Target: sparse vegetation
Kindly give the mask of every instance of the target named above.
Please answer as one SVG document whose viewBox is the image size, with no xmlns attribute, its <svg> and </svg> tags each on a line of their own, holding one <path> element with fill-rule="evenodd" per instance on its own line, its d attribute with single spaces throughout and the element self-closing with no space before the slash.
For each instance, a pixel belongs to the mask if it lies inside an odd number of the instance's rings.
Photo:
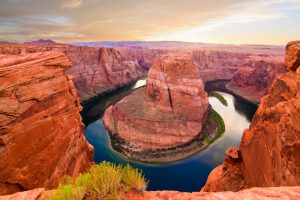
<svg viewBox="0 0 300 200">
<path fill-rule="evenodd" d="M 227 100 L 220 94 L 216 92 L 212 92 L 210 95 L 218 99 L 224 106 L 228 106 Z"/>
<path fill-rule="evenodd" d="M 128 163 L 126 166 L 111 164 L 113 163 L 103 162 L 102 163 L 94 166 L 88 172 L 81 174 L 74 180 L 69 177 L 65 177 L 62 182 L 57 189 L 49 194 L 46 199 L 49 200 L 77 200 L 82 199 L 85 195 L 94 197 L 98 197 L 102 199 L 111 199 L 116 200 L 121 198 L 121 193 L 129 191 L 134 191 L 143 192 L 147 186 L 147 182 L 141 172 L 137 169 L 132 168 Z"/>
<path fill-rule="evenodd" d="M 215 139 L 209 140 L 209 144 L 213 143 L 216 139 L 220 137 L 225 131 L 225 124 L 221 116 L 212 108 L 211 113 L 212 111 L 212 115 L 215 119 L 219 125 L 219 129 L 218 132 L 214 138 Z"/>
</svg>

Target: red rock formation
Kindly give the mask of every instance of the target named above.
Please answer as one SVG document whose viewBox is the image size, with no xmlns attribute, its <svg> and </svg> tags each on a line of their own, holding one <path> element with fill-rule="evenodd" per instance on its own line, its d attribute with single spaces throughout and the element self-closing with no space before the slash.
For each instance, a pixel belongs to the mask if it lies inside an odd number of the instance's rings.
<svg viewBox="0 0 300 200">
<path fill-rule="evenodd" d="M 84 47 L 68 45 L 0 45 L 0 54 L 13 54 L 13 55 L 39 52 L 52 51 L 62 52 L 66 54 L 72 63 L 72 67 L 66 73 L 73 76 L 73 80 L 78 92 L 81 101 L 86 101 L 94 97 L 128 84 L 143 76 L 144 76 L 156 57 L 166 52 L 161 50 L 149 49 L 136 47 L 120 48 L 88 47 Z"/>
<path fill-rule="evenodd" d="M 217 192 L 213 193 L 209 192 L 193 192 L 193 193 L 173 191 L 155 191 L 145 192 L 143 195 L 130 193 L 122 199 L 127 200 L 127 199 L 134 200 L 172 200 L 170 199 L 179 200 L 246 200 L 250 199 L 257 200 L 282 200 L 280 199 L 298 200 L 300 197 L 300 186 L 296 187 L 280 187 L 258 188 L 253 188 L 237 192 Z"/>
<path fill-rule="evenodd" d="M 116 135 L 129 143 L 131 147 L 139 150 L 150 149 L 165 149 L 184 144 L 194 139 L 201 131 L 205 123 L 208 109 L 208 97 L 204 90 L 204 86 L 197 69 L 192 62 L 191 57 L 187 56 L 169 55 L 159 58 L 151 68 L 148 75 L 146 87 L 136 90 L 116 104 L 107 109 L 104 116 L 104 123 L 108 130 L 114 135 Z"/>
<path fill-rule="evenodd" d="M 230 90 L 253 102 L 259 103 L 262 97 L 267 94 L 268 90 L 273 82 L 277 76 L 285 72 L 286 72 L 286 66 L 281 62 L 261 60 L 256 61 L 254 60 L 241 66 L 238 71 L 234 74 L 232 79 L 226 87 Z"/>
<path fill-rule="evenodd" d="M 204 81 L 225 80 L 231 80 L 230 84 L 227 85 L 227 89 L 248 100 L 256 103 L 260 102 L 261 97 L 265 95 L 271 84 L 278 74 L 285 72 L 285 66 L 282 61 L 283 57 L 279 55 L 265 54 L 245 53 L 221 51 L 215 51 L 200 50 L 196 51 L 193 51 L 193 60 L 195 64 L 199 69 L 201 76 Z"/>
<path fill-rule="evenodd" d="M 300 42 L 292 42 L 287 45 L 286 50 L 287 64 L 290 71 L 278 77 L 273 83 L 267 96 L 263 97 L 260 105 L 255 115 L 249 128 L 244 131 L 240 146 L 239 157 L 235 159 L 228 157 L 223 164 L 212 171 L 205 186 L 202 189 L 202 191 L 222 191 L 226 190 L 237 191 L 241 189 L 253 187 L 280 186 L 293 186 L 300 185 L 300 126 L 299 122 L 300 114 L 300 74 L 299 67 L 295 67 L 298 54 L 293 52 L 300 52 Z"/>
<path fill-rule="evenodd" d="M 18 192 L 11 195 L 1 196 L 0 195 L 0 200 L 42 200 L 44 199 L 45 189 L 46 188 L 38 188 L 36 189 L 30 190 L 23 192 Z"/>
<path fill-rule="evenodd" d="M 138 79 L 146 74 L 146 71 L 153 62 L 154 58 L 162 51 L 158 51 L 139 48 L 120 48 L 116 49 L 110 48 L 84 47 L 68 46 L 65 51 L 74 66 L 66 72 L 74 76 L 74 82 L 82 101 L 85 101 L 91 98 L 125 85 L 129 84 L 129 83 Z"/>
<path fill-rule="evenodd" d="M 173 191 L 147 191 L 142 194 L 138 193 L 127 193 L 122 196 L 122 200 L 172 200 L 170 199 L 179 200 L 246 200 L 250 199 L 261 200 L 282 200 L 280 199 L 298 200 L 300 197 L 300 186 L 296 187 L 279 187 L 257 188 L 253 188 L 237 192 L 219 192 L 213 193 L 193 192 L 193 193 Z M 45 196 L 47 192 L 43 188 L 40 188 L 28 191 L 16 193 L 12 195 L 4 196 L 0 196 L 0 200 L 41 200 Z"/>
<path fill-rule="evenodd" d="M 241 53 L 221 51 L 215 51 L 199 50 L 197 51 L 193 51 L 193 60 L 194 64 L 198 67 L 202 78 L 204 82 L 209 81 L 226 79 L 228 80 L 232 79 L 232 76 L 245 61 L 250 55 L 251 54 Z"/>
<path fill-rule="evenodd" d="M 67 174 L 75 176 L 86 169 L 92 164 L 93 154 L 93 149 L 88 143 L 83 135 L 84 126 L 81 121 L 81 117 L 79 113 L 81 110 L 77 93 L 70 77 L 63 72 L 72 65 L 64 54 L 57 52 L 41 52 L 39 53 L 17 55 L 1 55 L 0 66 L 0 194 L 6 194 L 19 191 L 41 187 L 51 188 L 57 185 L 61 177 Z"/>
<path fill-rule="evenodd" d="M 286 53 L 285 62 L 289 68 L 289 69 L 294 70 L 296 70 L 300 65 L 300 41 L 293 41 L 288 43 L 286 49 Z"/>
</svg>

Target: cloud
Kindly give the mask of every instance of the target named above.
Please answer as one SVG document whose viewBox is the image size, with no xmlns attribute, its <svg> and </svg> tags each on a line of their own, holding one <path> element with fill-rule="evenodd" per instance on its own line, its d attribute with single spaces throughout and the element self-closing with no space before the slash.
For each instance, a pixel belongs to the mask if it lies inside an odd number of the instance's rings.
<svg viewBox="0 0 300 200">
<path fill-rule="evenodd" d="M 283 30 L 280 23 L 285 19 L 289 27 L 288 29 L 300 34 L 299 26 L 290 24 L 300 20 L 290 18 L 293 14 L 297 16 L 297 12 L 300 8 L 299 0 L 225 0 L 227 1 L 213 0 L 208 1 L 200 0 L 153 0 L 149 1 L 133 0 L 57 0 L 46 1 L 26 0 L 1 0 L 0 13 L 0 28 L 2 38 L 4 33 L 9 39 L 13 38 L 20 41 L 31 39 L 33 37 L 38 37 L 36 39 L 46 36 L 53 37 L 52 39 L 61 37 L 60 40 L 66 39 L 66 42 L 81 41 L 110 40 L 173 40 L 196 41 L 208 41 L 213 42 L 218 40 L 224 35 L 231 35 L 240 30 L 242 25 L 251 27 L 254 31 L 260 29 L 271 33 Z M 259 27 L 262 23 L 278 24 L 276 30 L 269 31 L 269 26 Z M 290 36 L 292 31 L 287 31 L 281 35 Z M 254 35 L 249 34 L 244 31 L 248 38 L 254 38 Z M 227 27 L 233 29 L 226 32 L 222 32 Z M 64 33 L 71 37 L 63 37 Z"/>
<path fill-rule="evenodd" d="M 61 8 L 66 9 L 73 9 L 77 8 L 81 6 L 84 0 L 68 0 L 68 1 L 62 4 L 61 7 Z"/>
<path fill-rule="evenodd" d="M 180 40 L 193 42 L 198 41 L 200 37 L 204 41 L 209 41 L 199 35 L 210 35 L 211 32 L 215 32 L 221 28 L 228 27 L 236 27 L 240 25 L 249 25 L 267 21 L 272 20 L 278 20 L 283 19 L 288 17 L 286 12 L 290 10 L 296 10 L 300 7 L 300 2 L 295 0 L 285 1 L 284 5 L 279 6 L 277 5 L 282 4 L 283 0 L 271 0 L 273 1 L 256 2 L 252 2 L 240 3 L 229 6 L 229 7 L 234 8 L 235 12 L 233 12 L 222 18 L 209 20 L 208 21 L 192 27 L 186 27 L 162 34 L 160 33 L 144 38 L 146 40 Z"/>
</svg>

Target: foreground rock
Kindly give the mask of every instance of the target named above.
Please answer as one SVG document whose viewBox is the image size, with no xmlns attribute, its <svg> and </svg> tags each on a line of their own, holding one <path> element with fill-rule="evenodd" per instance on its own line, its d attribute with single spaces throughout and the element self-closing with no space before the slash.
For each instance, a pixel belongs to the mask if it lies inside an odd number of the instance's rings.
<svg viewBox="0 0 300 200">
<path fill-rule="evenodd" d="M 208 99 L 207 94 L 204 90 L 204 86 L 196 67 L 193 64 L 189 55 L 182 55 L 170 54 L 159 58 L 150 69 L 147 80 L 146 87 L 135 90 L 129 95 L 116 104 L 108 108 L 103 119 L 105 125 L 112 135 L 123 142 L 122 148 L 127 150 L 127 156 L 132 157 L 129 152 L 141 152 L 147 150 L 155 150 L 172 148 L 187 144 L 197 137 L 205 125 L 208 112 Z"/>
<path fill-rule="evenodd" d="M 153 191 L 147 192 L 143 195 L 128 195 L 128 197 L 125 197 L 124 200 L 128 199 L 133 200 L 172 200 L 170 199 L 179 200 L 250 200 L 248 199 L 255 200 L 280 200 L 285 199 L 296 200 L 300 198 L 300 186 L 296 187 L 281 187 L 259 188 L 253 188 L 237 192 L 217 192 L 213 193 L 209 192 L 210 193 L 197 192 L 189 193 L 185 192 L 169 191 Z"/>
<path fill-rule="evenodd" d="M 281 199 L 298 200 L 300 197 L 300 187 L 299 186 L 295 187 L 273 187 L 257 188 L 253 188 L 237 192 L 219 192 L 211 193 L 195 192 L 191 193 L 174 191 L 147 191 L 142 194 L 132 193 L 123 194 L 122 199 L 125 200 L 172 200 L 170 199 L 178 200 L 246 200 L 250 199 L 257 200 L 283 200 Z M 44 199 L 46 193 L 43 188 L 37 189 L 25 192 L 22 192 L 7 196 L 0 196 L 0 200 L 40 200 Z"/>
<path fill-rule="evenodd" d="M 227 190 L 236 191 L 247 188 L 254 187 L 281 186 L 295 186 L 300 185 L 300 126 L 299 122 L 300 112 L 300 71 L 295 66 L 297 62 L 289 62 L 288 60 L 287 64 L 290 71 L 278 77 L 273 83 L 267 96 L 263 97 L 260 105 L 253 119 L 249 129 L 246 129 L 242 138 L 237 158 L 227 157 L 223 164 L 212 171 L 205 186 L 202 189 L 202 191 L 225 191 Z M 300 50 L 300 42 L 292 42 L 287 45 L 286 57 L 290 60 L 297 60 L 296 56 L 300 56 L 296 53 L 289 54 Z"/>
<path fill-rule="evenodd" d="M 6 194 L 41 187 L 51 188 L 56 186 L 60 180 L 64 175 L 68 175 L 75 176 L 88 168 L 92 164 L 93 154 L 93 149 L 88 143 L 83 135 L 84 126 L 81 121 L 81 117 L 79 113 L 82 109 L 74 86 L 70 77 L 63 72 L 72 65 L 64 54 L 57 52 L 41 52 L 39 53 L 17 55 L 0 55 L 0 194 Z"/>
<path fill-rule="evenodd" d="M 0 200 L 41 200 L 45 199 L 44 197 L 46 192 L 45 189 L 46 188 L 39 188 L 31 190 L 30 190 L 23 192 L 18 192 L 11 195 L 1 196 L 0 195 Z"/>
</svg>

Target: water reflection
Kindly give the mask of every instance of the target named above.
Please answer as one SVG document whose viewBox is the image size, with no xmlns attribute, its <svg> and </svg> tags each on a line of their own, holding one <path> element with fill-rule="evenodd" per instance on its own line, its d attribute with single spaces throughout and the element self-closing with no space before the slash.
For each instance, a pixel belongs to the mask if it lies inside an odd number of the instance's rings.
<svg viewBox="0 0 300 200">
<path fill-rule="evenodd" d="M 256 108 L 251 107 L 248 103 L 224 92 L 217 92 L 220 94 L 229 102 L 227 107 L 223 105 L 214 97 L 209 97 L 209 101 L 213 108 L 223 117 L 225 124 L 225 134 L 203 151 L 195 155 L 184 160 L 173 163 L 165 164 L 149 164 L 139 163 L 128 160 L 115 151 L 111 148 L 109 136 L 103 125 L 101 117 L 104 109 L 100 106 L 106 106 L 116 100 L 115 96 L 107 98 L 108 102 L 104 99 L 90 108 L 85 117 L 90 117 L 89 114 L 95 117 L 95 112 L 101 113 L 101 115 L 95 122 L 95 118 L 93 118 L 94 122 L 88 125 L 85 130 L 85 134 L 88 140 L 95 148 L 95 162 L 98 163 L 105 160 L 116 163 L 130 163 L 135 167 L 142 169 L 147 179 L 150 181 L 149 190 L 167 190 L 190 191 L 199 191 L 206 181 L 208 175 L 213 168 L 222 163 L 225 157 L 224 152 L 229 146 L 238 146 L 244 129 L 248 127 L 253 113 Z M 140 82 L 132 87 L 132 88 L 144 85 L 145 81 L 144 82 Z M 122 94 L 114 94 L 118 97 Z"/>
</svg>

